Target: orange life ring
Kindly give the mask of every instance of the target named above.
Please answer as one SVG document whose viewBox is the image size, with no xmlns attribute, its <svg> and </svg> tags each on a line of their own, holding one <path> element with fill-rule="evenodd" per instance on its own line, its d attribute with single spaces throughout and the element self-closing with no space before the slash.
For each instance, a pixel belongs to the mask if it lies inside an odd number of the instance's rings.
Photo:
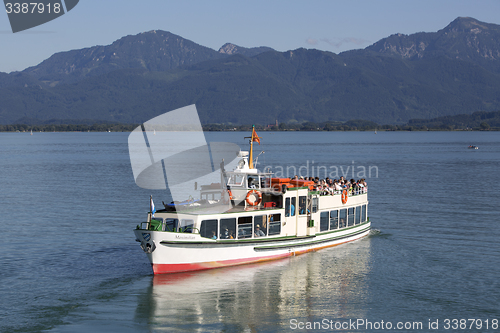
<svg viewBox="0 0 500 333">
<path fill-rule="evenodd" d="M 342 195 L 341 199 L 343 204 L 346 204 L 348 199 L 348 193 L 347 189 L 345 189 L 342 191 Z"/>
<path fill-rule="evenodd" d="M 233 196 L 231 190 L 227 190 L 227 198 L 224 192 L 222 192 L 221 197 L 221 199 L 224 204 L 228 204 L 229 203 L 233 200 Z"/>
<path fill-rule="evenodd" d="M 247 204 L 251 206 L 255 206 L 259 204 L 262 200 L 262 195 L 259 191 L 255 190 L 251 190 L 247 193 L 246 200 Z M 257 200 L 253 201 L 250 201 L 249 198 L 254 194 L 258 195 L 257 196 Z"/>
</svg>

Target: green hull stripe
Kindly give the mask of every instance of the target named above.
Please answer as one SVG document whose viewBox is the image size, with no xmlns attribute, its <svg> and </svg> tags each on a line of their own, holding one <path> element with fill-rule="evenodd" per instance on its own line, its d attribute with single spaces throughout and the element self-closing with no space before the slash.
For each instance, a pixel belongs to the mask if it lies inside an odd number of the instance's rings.
<svg viewBox="0 0 500 333">
<path fill-rule="evenodd" d="M 281 248 L 294 247 L 299 247 L 311 245 L 318 244 L 331 241 L 350 237 L 364 232 L 370 230 L 370 226 L 365 228 L 345 235 L 333 237 L 326 239 L 307 242 L 302 243 L 298 244 L 288 244 L 272 246 L 262 246 L 254 247 L 255 250 L 264 250 Z"/>
</svg>

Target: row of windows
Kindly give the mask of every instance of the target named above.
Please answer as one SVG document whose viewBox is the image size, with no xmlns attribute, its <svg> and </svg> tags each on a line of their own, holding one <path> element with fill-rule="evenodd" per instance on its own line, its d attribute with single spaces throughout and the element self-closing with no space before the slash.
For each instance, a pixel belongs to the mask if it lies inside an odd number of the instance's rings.
<svg viewBox="0 0 500 333">
<path fill-rule="evenodd" d="M 179 220 L 174 218 L 168 218 L 164 219 L 159 217 L 152 218 L 150 223 L 153 230 L 161 231 L 178 232 L 186 232 L 191 233 L 194 225 L 194 220 L 190 219 L 182 219 L 179 223 Z"/>
<path fill-rule="evenodd" d="M 320 213 L 320 232 L 323 231 L 334 230 L 343 228 L 348 227 L 359 224 L 366 221 L 366 212 L 367 206 L 363 205 L 361 206 L 353 207 L 346 209 L 335 210 L 323 212 Z"/>
<path fill-rule="evenodd" d="M 281 232 L 281 214 L 272 214 L 266 215 L 247 216 L 236 218 L 215 219 L 203 220 L 200 227 L 200 235 L 203 237 L 215 239 L 241 239 L 262 237 L 275 235 L 279 235 Z"/>
<path fill-rule="evenodd" d="M 247 176 L 239 174 L 231 174 L 228 179 L 227 185 L 232 187 L 236 187 L 257 188 L 255 189 L 262 188 L 270 188 L 270 179 L 269 175 L 247 175 Z"/>
<path fill-rule="evenodd" d="M 269 215 L 243 216 L 238 218 L 212 219 L 201 221 L 200 234 L 203 237 L 215 239 L 240 239 L 279 235 L 281 232 L 281 214 L 271 214 Z M 320 232 L 331 230 L 335 230 L 359 224 L 367 220 L 366 210 L 367 206 L 364 205 L 345 209 L 320 212 Z M 179 219 L 167 218 L 164 220 L 161 218 L 153 218 L 151 224 L 155 230 L 159 230 L 175 232 L 192 232 L 194 221 L 190 219 L 182 219 L 179 223 Z M 285 211 L 285 216 L 295 216 L 295 208 L 296 198 L 286 198 Z M 306 197 L 299 197 L 299 214 L 306 214 Z M 314 213 L 317 211 L 317 198 L 313 198 L 311 207 Z"/>
</svg>

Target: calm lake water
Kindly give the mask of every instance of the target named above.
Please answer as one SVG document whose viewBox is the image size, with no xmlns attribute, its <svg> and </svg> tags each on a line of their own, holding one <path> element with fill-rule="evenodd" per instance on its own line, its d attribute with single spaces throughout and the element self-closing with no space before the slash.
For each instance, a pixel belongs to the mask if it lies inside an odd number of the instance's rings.
<svg viewBox="0 0 500 333">
<path fill-rule="evenodd" d="M 129 160 L 127 144 L 128 133 L 15 133 L 0 133 L 0 211 L 1 215 L 0 270 L 0 332 L 268 332 L 325 331 L 343 328 L 345 333 L 390 330 L 403 332 L 500 331 L 500 193 L 500 134 L 496 132 L 344 132 L 288 132 L 272 133 L 262 132 L 262 146 L 257 146 L 256 152 L 265 151 L 259 158 L 259 168 L 267 166 L 277 173 L 304 173 L 367 179 L 369 190 L 369 215 L 374 229 L 369 237 L 337 247 L 274 262 L 193 273 L 153 277 L 149 262 L 137 243 L 132 230 L 145 217 L 149 207 L 149 195 L 153 195 L 157 206 L 168 199 L 168 193 L 140 189 L 135 185 Z M 247 150 L 247 133 L 206 133 L 207 140 L 233 142 Z M 466 149 L 469 144 L 480 146 L 478 150 Z"/>
</svg>

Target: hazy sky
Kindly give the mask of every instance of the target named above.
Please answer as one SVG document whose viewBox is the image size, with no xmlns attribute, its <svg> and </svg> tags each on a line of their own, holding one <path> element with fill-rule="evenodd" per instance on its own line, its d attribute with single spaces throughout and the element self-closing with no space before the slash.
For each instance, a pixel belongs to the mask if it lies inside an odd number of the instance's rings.
<svg viewBox="0 0 500 333">
<path fill-rule="evenodd" d="M 158 0 L 80 0 L 77 6 L 66 14 L 52 21 L 26 31 L 13 34 L 6 13 L 0 16 L 0 72 L 19 71 L 39 63 L 57 52 L 100 45 L 107 45 L 124 36 L 152 30 L 165 30 L 181 36 L 194 42 L 217 50 L 227 41 L 244 47 L 267 46 L 282 51 L 303 47 L 320 49 L 337 53 L 350 49 L 363 48 L 383 38 L 395 33 L 433 32 L 443 28 L 459 16 L 469 16 L 485 22 L 500 24 L 500 0 L 475 1 L 469 0 L 362 0 L 358 1 L 312 0 L 303 1 L 285 0 L 245 0 L 184 0 L 180 1 Z"/>
</svg>

